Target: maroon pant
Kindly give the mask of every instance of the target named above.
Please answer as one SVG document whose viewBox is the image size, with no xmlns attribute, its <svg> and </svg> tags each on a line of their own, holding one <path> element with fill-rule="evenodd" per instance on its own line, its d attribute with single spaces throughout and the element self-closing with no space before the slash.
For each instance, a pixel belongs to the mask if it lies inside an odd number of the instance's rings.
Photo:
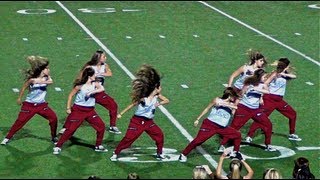
<svg viewBox="0 0 320 180">
<path fill-rule="evenodd" d="M 230 126 L 238 130 L 246 124 L 249 119 L 253 119 L 255 122 L 259 123 L 262 129 L 265 133 L 265 144 L 268 145 L 271 143 L 272 129 L 272 123 L 271 123 L 269 118 L 268 117 L 263 111 L 264 110 L 260 108 L 256 109 L 251 109 L 241 104 L 238 104 L 237 109 L 235 113 L 234 118 Z M 223 141 L 222 139 L 221 145 L 225 145 L 229 139 L 230 138 L 223 137 Z"/>
<path fill-rule="evenodd" d="M 144 132 L 145 132 L 155 141 L 157 148 L 157 154 L 162 154 L 162 151 L 164 143 L 164 135 L 162 131 L 159 127 L 159 126 L 154 123 L 153 119 L 146 120 L 146 119 L 141 117 L 133 116 L 130 121 L 127 131 L 125 135 L 118 145 L 115 150 L 115 154 L 119 154 L 122 150 L 127 148 L 131 146 L 134 141 Z"/>
<path fill-rule="evenodd" d="M 271 94 L 265 94 L 263 97 L 264 104 L 262 108 L 267 116 L 271 116 L 270 115 L 275 109 L 289 119 L 289 132 L 290 134 L 294 134 L 295 133 L 296 121 L 296 111 L 285 101 L 284 101 L 282 96 L 275 95 Z M 254 122 L 251 126 L 249 132 L 248 131 L 248 136 L 253 137 L 256 130 L 260 128 L 261 128 L 260 124 Z"/>
<path fill-rule="evenodd" d="M 116 126 L 117 114 L 118 110 L 118 106 L 114 99 L 107 94 L 106 94 L 105 91 L 102 92 L 95 94 L 96 103 L 99 104 L 105 108 L 109 111 L 110 125 L 111 126 Z"/>
<path fill-rule="evenodd" d="M 55 112 L 49 107 L 47 102 L 38 104 L 36 103 L 31 103 L 24 101 L 22 104 L 21 109 L 17 118 L 7 135 L 6 138 L 11 139 L 15 133 L 21 129 L 35 114 L 38 114 L 48 120 L 51 132 L 51 138 L 52 138 L 56 137 L 57 125 L 57 117 Z"/>
<path fill-rule="evenodd" d="M 186 156 L 195 148 L 203 143 L 211 137 L 216 134 L 219 134 L 229 139 L 234 139 L 234 151 L 239 151 L 240 147 L 241 139 L 241 133 L 235 129 L 231 127 L 222 127 L 214 123 L 207 119 L 204 119 L 204 120 L 199 130 L 197 135 L 187 146 L 183 151 L 182 154 Z"/>
<path fill-rule="evenodd" d="M 83 122 L 85 119 L 96 131 L 96 146 L 97 146 L 101 145 L 103 140 L 105 129 L 105 125 L 101 118 L 98 116 L 94 109 L 94 107 L 85 107 L 74 104 L 72 107 L 71 112 L 68 116 L 66 120 L 66 124 L 68 124 L 65 131 L 61 136 L 58 141 L 56 145 L 56 147 L 62 147 L 62 146 L 75 132 L 80 126 Z"/>
</svg>

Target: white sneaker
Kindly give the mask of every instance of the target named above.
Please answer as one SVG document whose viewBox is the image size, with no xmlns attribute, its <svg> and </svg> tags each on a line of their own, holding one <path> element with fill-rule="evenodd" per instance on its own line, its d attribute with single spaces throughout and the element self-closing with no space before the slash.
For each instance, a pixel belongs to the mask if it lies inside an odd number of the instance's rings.
<svg viewBox="0 0 320 180">
<path fill-rule="evenodd" d="M 8 138 L 4 138 L 2 142 L 1 141 L 1 145 L 6 145 L 9 141 L 9 139 Z"/>
<path fill-rule="evenodd" d="M 60 135 L 64 134 L 64 133 L 66 129 L 67 128 L 62 128 L 59 132 L 59 134 L 62 134 Z"/>
<path fill-rule="evenodd" d="M 53 150 L 53 154 L 57 155 L 60 154 L 61 150 L 62 149 L 58 147 L 54 147 Z"/>
<path fill-rule="evenodd" d="M 162 160 L 167 158 L 162 154 L 157 154 L 156 157 L 157 160 Z"/>
<path fill-rule="evenodd" d="M 278 150 L 274 148 L 269 145 L 266 145 L 265 151 L 274 152 Z"/>
<path fill-rule="evenodd" d="M 222 145 L 221 144 L 218 150 L 218 152 L 219 152 L 223 153 L 225 149 L 226 148 Z"/>
<path fill-rule="evenodd" d="M 103 147 L 105 146 L 100 145 L 98 146 L 96 146 L 95 149 L 96 152 L 106 152 L 109 151 L 105 148 Z"/>
<path fill-rule="evenodd" d="M 179 161 L 182 162 L 186 162 L 187 161 L 187 157 L 181 153 L 179 157 Z"/>
<path fill-rule="evenodd" d="M 247 143 L 251 143 L 253 141 L 251 137 L 247 136 L 245 140 Z"/>
<path fill-rule="evenodd" d="M 110 158 L 111 161 L 117 161 L 117 155 L 113 153 L 113 154 Z"/>
<path fill-rule="evenodd" d="M 120 132 L 119 130 L 116 126 L 112 126 L 110 127 L 109 128 L 109 132 L 116 134 L 121 134 L 121 130 Z"/>
<path fill-rule="evenodd" d="M 299 138 L 299 136 L 295 134 L 290 134 L 288 137 L 289 140 L 300 141 L 303 139 Z"/>
</svg>

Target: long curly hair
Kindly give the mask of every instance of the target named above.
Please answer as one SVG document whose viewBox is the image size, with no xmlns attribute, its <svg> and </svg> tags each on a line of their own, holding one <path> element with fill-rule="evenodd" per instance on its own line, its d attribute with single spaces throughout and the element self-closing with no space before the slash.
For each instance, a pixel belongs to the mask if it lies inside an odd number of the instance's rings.
<svg viewBox="0 0 320 180">
<path fill-rule="evenodd" d="M 259 84 L 261 80 L 261 77 L 267 72 L 263 69 L 258 69 L 256 70 L 255 70 L 253 75 L 249 77 L 246 78 L 244 82 L 244 85 L 250 85 L 250 84 L 254 86 L 260 85 Z"/>
<path fill-rule="evenodd" d="M 82 85 L 86 83 L 88 80 L 89 76 L 93 76 L 95 73 L 94 69 L 90 67 L 88 67 L 84 69 L 80 77 L 76 79 L 75 80 L 73 84 L 74 87 L 78 85 Z"/>
<path fill-rule="evenodd" d="M 82 68 L 82 71 L 85 67 L 90 66 L 94 66 L 98 64 L 100 60 L 101 56 L 105 53 L 101 50 L 97 50 L 92 56 L 90 60 L 87 62 L 85 64 Z"/>
<path fill-rule="evenodd" d="M 25 80 L 32 79 L 30 78 L 35 78 L 39 77 L 39 76 L 44 69 L 49 65 L 49 62 L 47 58 L 39 56 L 28 56 L 26 59 L 29 63 L 31 66 L 31 68 L 26 70 L 25 71 Z"/>
<path fill-rule="evenodd" d="M 147 97 L 153 92 L 155 88 L 159 88 L 160 84 L 160 81 L 161 77 L 158 71 L 150 65 L 146 64 L 145 64 L 140 67 L 141 68 L 137 71 L 136 76 L 137 78 L 132 81 L 132 90 L 131 94 L 132 102 L 139 102 L 141 98 L 146 97 Z"/>
</svg>

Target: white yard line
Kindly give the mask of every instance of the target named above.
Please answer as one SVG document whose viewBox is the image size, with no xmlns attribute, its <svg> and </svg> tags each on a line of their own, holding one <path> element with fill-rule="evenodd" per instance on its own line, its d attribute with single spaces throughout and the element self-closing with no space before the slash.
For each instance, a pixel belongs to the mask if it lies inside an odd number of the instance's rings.
<svg viewBox="0 0 320 180">
<path fill-rule="evenodd" d="M 74 16 L 72 12 L 67 9 L 60 1 L 56 1 L 56 2 L 72 19 L 89 35 L 105 52 L 112 57 L 115 61 L 126 73 L 131 79 L 135 79 L 135 77 L 121 62 L 102 42 L 79 20 Z M 183 128 L 179 122 L 167 111 L 167 109 L 162 106 L 159 106 L 160 109 L 169 119 L 178 129 L 188 140 L 188 141 L 192 141 L 193 137 L 187 132 L 185 128 Z M 202 147 L 198 146 L 197 148 L 200 153 L 208 160 L 215 169 L 217 168 L 217 163 Z M 226 175 L 226 174 L 223 170 L 223 174 Z"/>
<path fill-rule="evenodd" d="M 254 31 L 259 34 L 271 40 L 288 49 L 303 57 L 308 60 L 314 63 L 319 66 L 320 66 L 320 62 L 317 61 L 308 56 L 293 48 L 285 44 L 258 30 L 243 22 L 235 18 L 220 10 L 212 6 L 207 3 L 202 1 L 197 1 L 200 3 L 212 9 L 229 18 L 244 26 L 253 31 Z"/>
</svg>

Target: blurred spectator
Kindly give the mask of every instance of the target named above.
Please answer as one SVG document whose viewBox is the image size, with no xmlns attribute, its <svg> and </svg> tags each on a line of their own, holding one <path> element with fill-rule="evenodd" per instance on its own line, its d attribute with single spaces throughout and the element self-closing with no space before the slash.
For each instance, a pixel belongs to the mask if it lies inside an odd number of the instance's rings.
<svg viewBox="0 0 320 180">
<path fill-rule="evenodd" d="M 140 179 L 139 175 L 136 173 L 129 173 L 127 177 L 127 179 Z"/>
<path fill-rule="evenodd" d="M 193 170 L 193 174 L 192 179 L 215 179 L 215 175 L 214 174 L 211 170 L 208 165 L 203 165 L 199 166 L 196 166 Z"/>
<path fill-rule="evenodd" d="M 278 170 L 273 168 L 268 168 L 270 169 L 266 169 L 263 174 L 263 179 L 282 179 L 282 177 Z"/>
<path fill-rule="evenodd" d="M 247 164 L 240 153 L 234 154 L 229 153 L 227 150 L 220 156 L 216 174 L 217 178 L 222 179 L 252 179 L 254 173 L 250 166 Z M 223 162 L 225 158 L 232 158 L 231 163 L 230 161 L 229 168 L 230 172 L 227 175 L 227 176 L 222 175 L 222 168 Z M 248 173 L 246 175 L 242 177 L 241 174 L 242 167 L 243 165 L 246 169 Z"/>
<path fill-rule="evenodd" d="M 87 178 L 93 180 L 96 179 L 102 179 L 100 177 L 93 175 L 92 175 Z"/>
<path fill-rule="evenodd" d="M 292 175 L 293 175 L 293 179 L 315 179 L 315 176 L 311 173 L 309 165 L 309 160 L 303 157 L 298 157 L 294 162 L 295 164 Z"/>
</svg>

